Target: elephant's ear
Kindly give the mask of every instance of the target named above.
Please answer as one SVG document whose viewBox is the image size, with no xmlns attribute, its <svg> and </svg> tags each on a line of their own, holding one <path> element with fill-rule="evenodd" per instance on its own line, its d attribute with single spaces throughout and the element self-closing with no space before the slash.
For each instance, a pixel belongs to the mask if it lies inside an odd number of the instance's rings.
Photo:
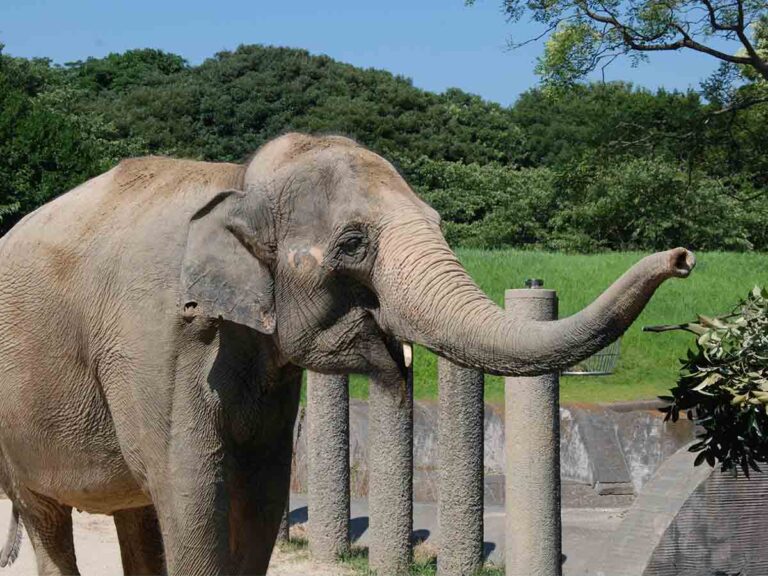
<svg viewBox="0 0 768 576">
<path fill-rule="evenodd" d="M 243 212 L 246 195 L 236 190 L 228 190 L 220 193 L 194 215 L 191 220 L 181 272 L 181 305 L 184 309 L 195 308 L 195 314 L 221 318 L 250 327 L 262 333 L 270 334 L 274 332 L 276 323 L 274 301 L 273 278 L 266 261 L 266 248 L 260 251 L 259 246 L 266 247 L 270 243 L 262 243 L 246 223 Z M 249 207 L 253 208 L 255 203 L 249 198 Z M 268 203 L 264 197 L 260 202 Z"/>
</svg>

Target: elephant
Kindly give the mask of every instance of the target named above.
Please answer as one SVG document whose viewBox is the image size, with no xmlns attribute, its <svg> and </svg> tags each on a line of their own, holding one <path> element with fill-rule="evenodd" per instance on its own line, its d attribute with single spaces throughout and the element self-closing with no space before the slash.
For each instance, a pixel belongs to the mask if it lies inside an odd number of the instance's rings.
<svg viewBox="0 0 768 576">
<path fill-rule="evenodd" d="M 263 145 L 245 165 L 151 157 L 129 159 L 27 215 L 0 240 L 0 483 L 33 544 L 39 574 L 78 574 L 72 535 L 72 509 L 114 516 L 125 574 L 186 575 L 265 574 L 289 491 L 293 427 L 299 403 L 302 368 L 325 373 L 362 373 L 386 382 L 401 382 L 409 346 L 416 342 L 458 364 L 501 375 L 533 375 L 551 372 L 586 358 L 623 334 L 664 279 L 688 276 L 696 260 L 681 247 L 644 257 L 584 310 L 551 323 L 516 319 L 494 304 L 467 274 L 441 234 L 439 214 L 413 192 L 393 165 L 355 141 L 341 136 L 287 133 Z M 14 521 L 3 558 L 14 556 L 19 524 Z"/>
</svg>

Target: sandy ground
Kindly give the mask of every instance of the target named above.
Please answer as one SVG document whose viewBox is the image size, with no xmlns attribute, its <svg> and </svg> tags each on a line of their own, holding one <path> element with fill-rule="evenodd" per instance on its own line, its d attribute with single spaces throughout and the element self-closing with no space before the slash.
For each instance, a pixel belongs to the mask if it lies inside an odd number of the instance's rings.
<svg viewBox="0 0 768 576">
<path fill-rule="evenodd" d="M 597 497 L 589 486 L 563 484 L 563 501 L 569 505 L 562 510 L 563 534 L 563 552 L 566 558 L 563 570 L 564 576 L 583 575 L 595 554 L 602 551 L 604 539 L 619 526 L 631 502 L 629 497 Z M 73 517 L 76 553 L 79 567 L 84 576 L 109 576 L 122 574 L 119 550 L 114 525 L 110 517 L 74 512 Z M 355 572 L 348 567 L 335 565 L 318 565 L 310 561 L 307 549 L 289 547 L 284 550 L 277 549 L 273 556 L 268 576 L 351 576 Z M 485 545 L 488 562 L 499 565 L 503 563 L 505 514 L 502 506 L 486 506 L 484 515 Z M 415 534 L 425 541 L 422 546 L 435 552 L 433 545 L 439 541 L 439 530 L 436 505 L 419 502 L 414 504 L 414 522 Z M 356 545 L 366 547 L 370 542 L 367 502 L 363 500 L 352 500 L 351 532 Z M 11 568 L 0 570 L 0 576 L 35 576 L 35 564 L 33 551 L 25 534 L 20 556 Z M 292 538 L 302 538 L 307 515 L 306 496 L 292 494 L 291 499 Z M 0 546 L 5 540 L 7 527 L 10 519 L 10 501 L 0 498 Z M 596 507 L 595 503 L 604 504 L 609 507 Z"/>
<path fill-rule="evenodd" d="M 83 576 L 118 576 L 122 574 L 119 547 L 115 530 L 111 517 L 74 512 L 73 517 L 75 546 L 78 566 Z M 269 571 L 268 576 L 345 576 L 352 573 L 337 566 L 321 566 L 311 562 L 305 550 L 283 552 L 276 549 Z M 21 551 L 17 560 L 13 565 L 0 570 L 0 576 L 35 576 L 36 572 L 34 552 L 26 534 L 24 535 Z M 10 519 L 10 502 L 3 498 L 0 502 L 0 547 L 5 540 Z"/>
<path fill-rule="evenodd" d="M 73 517 L 76 553 L 79 567 L 83 575 L 118 575 L 122 574 L 120 555 L 115 529 L 111 517 L 74 512 Z M 25 532 L 23 536 L 22 546 L 19 556 L 13 565 L 0 570 L 0 576 L 35 576 L 36 568 L 34 552 Z M 0 540 L 4 543 L 11 514 L 11 502 L 3 498 L 0 502 Z"/>
</svg>

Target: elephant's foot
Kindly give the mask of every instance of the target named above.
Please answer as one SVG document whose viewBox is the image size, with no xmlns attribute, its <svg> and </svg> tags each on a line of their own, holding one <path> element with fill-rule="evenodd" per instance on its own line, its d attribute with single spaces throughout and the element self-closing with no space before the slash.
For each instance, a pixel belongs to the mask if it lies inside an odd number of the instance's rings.
<svg viewBox="0 0 768 576">
<path fill-rule="evenodd" d="M 156 513 L 153 506 L 149 506 L 115 512 L 114 519 L 120 546 L 123 568 L 125 576 L 156 576 L 166 574 L 162 537 Z"/>
<path fill-rule="evenodd" d="M 36 494 L 28 493 L 24 495 L 23 505 L 19 505 L 22 520 L 35 552 L 38 571 L 38 576 L 71 576 L 80 574 L 77 567 L 73 539 L 71 507 L 63 505 L 49 498 Z"/>
</svg>

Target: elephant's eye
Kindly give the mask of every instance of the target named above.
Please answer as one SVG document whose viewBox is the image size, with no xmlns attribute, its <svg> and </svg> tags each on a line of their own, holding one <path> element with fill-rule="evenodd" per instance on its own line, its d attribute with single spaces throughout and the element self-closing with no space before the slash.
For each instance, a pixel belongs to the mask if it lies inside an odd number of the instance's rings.
<svg viewBox="0 0 768 576">
<path fill-rule="evenodd" d="M 357 254 L 360 250 L 363 245 L 363 240 L 362 236 L 355 235 L 350 237 L 346 239 L 340 244 L 340 248 L 343 253 L 352 256 Z"/>
</svg>

